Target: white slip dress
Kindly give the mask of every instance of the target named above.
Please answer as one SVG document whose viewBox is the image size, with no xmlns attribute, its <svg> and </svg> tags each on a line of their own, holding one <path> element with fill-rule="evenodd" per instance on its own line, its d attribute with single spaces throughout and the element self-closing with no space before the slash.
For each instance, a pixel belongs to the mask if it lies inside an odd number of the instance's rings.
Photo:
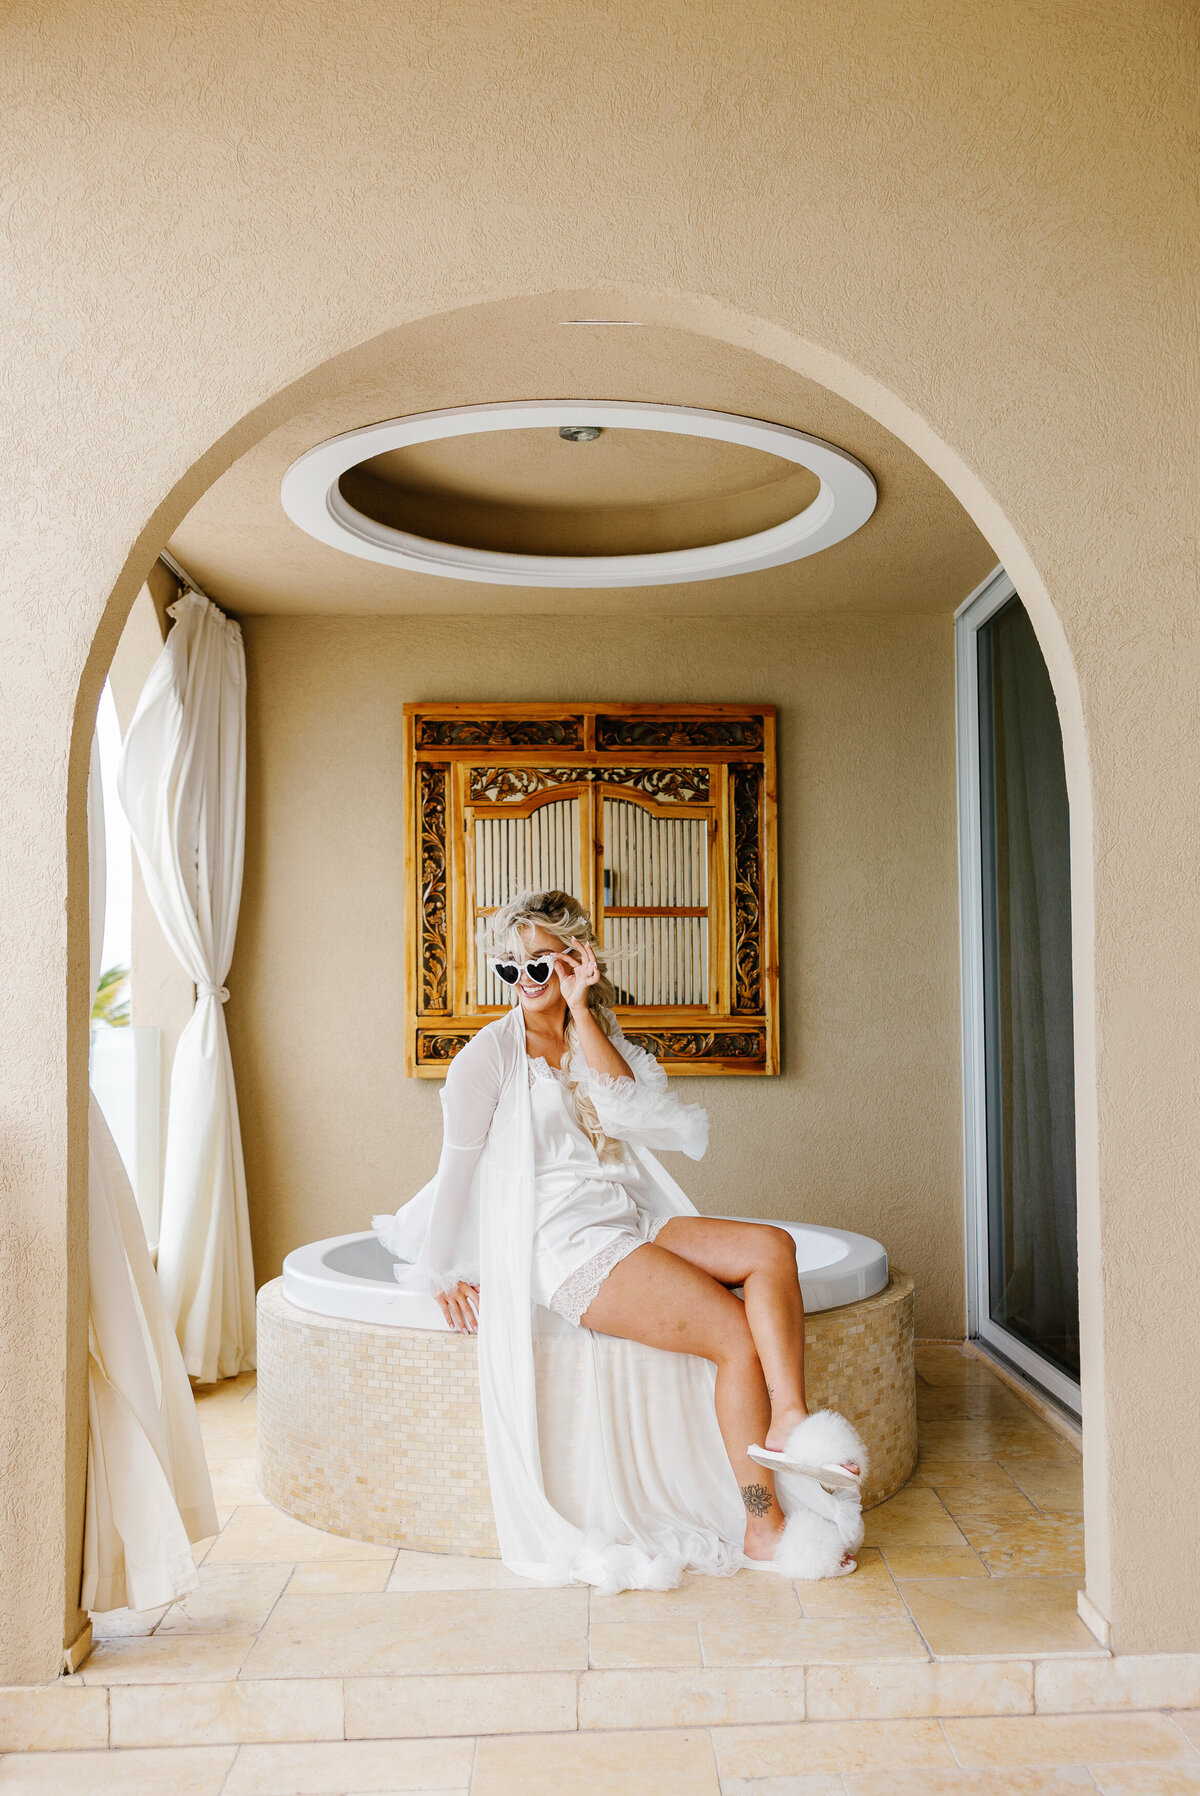
<svg viewBox="0 0 1200 1796">
<path fill-rule="evenodd" d="M 532 1288 L 533 1299 L 577 1327 L 611 1269 L 643 1243 L 653 1241 L 670 1217 L 650 1215 L 637 1201 L 638 1171 L 632 1158 L 600 1159 L 596 1146 L 580 1124 L 569 1072 L 553 1068 L 543 1057 L 527 1057 L 534 1150 L 535 1183 Z"/>
</svg>

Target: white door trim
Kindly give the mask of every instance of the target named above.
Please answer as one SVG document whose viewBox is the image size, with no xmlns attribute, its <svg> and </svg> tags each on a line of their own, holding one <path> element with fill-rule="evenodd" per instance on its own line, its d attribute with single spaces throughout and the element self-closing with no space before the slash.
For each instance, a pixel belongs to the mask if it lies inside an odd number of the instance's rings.
<svg viewBox="0 0 1200 1796">
<path fill-rule="evenodd" d="M 977 631 L 1017 593 L 1005 570 L 998 565 L 961 605 L 955 615 L 960 929 L 961 962 L 964 1149 L 964 1221 L 967 1329 L 1078 1416 L 1081 1411 L 1080 1385 L 991 1319 L 988 1298 L 988 1214 L 984 1000 L 984 951 Z"/>
</svg>

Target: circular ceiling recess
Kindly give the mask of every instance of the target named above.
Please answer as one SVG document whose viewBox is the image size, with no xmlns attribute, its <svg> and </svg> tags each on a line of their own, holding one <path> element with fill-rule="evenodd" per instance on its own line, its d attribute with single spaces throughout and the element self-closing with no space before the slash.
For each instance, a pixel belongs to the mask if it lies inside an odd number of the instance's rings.
<svg viewBox="0 0 1200 1796">
<path fill-rule="evenodd" d="M 707 580 L 765 569 L 817 553 L 846 539 L 870 519 L 878 499 L 875 481 L 862 463 L 830 443 L 778 424 L 722 412 L 648 403 L 540 401 L 490 404 L 428 412 L 374 424 L 329 439 L 301 455 L 284 474 L 280 495 L 286 515 L 313 538 L 346 553 L 408 571 L 497 584 L 567 588 L 630 587 Z"/>
</svg>

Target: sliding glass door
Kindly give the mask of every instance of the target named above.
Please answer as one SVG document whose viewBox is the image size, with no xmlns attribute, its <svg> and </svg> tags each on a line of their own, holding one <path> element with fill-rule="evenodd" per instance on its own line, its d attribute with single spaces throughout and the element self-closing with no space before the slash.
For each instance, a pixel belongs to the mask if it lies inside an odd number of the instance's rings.
<svg viewBox="0 0 1200 1796">
<path fill-rule="evenodd" d="M 968 1209 L 972 1332 L 1078 1413 L 1079 1371 L 1069 817 L 1061 733 L 1051 682 L 1030 621 L 1008 578 L 999 570 L 961 609 L 957 621 Z"/>
</svg>

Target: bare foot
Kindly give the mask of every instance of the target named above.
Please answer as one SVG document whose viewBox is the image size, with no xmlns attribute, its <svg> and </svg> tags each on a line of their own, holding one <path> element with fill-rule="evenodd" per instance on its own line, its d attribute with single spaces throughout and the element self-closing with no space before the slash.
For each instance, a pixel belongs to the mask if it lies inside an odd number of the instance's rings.
<svg viewBox="0 0 1200 1796">
<path fill-rule="evenodd" d="M 744 1539 L 744 1550 L 747 1557 L 758 1560 L 769 1561 L 773 1558 L 784 1531 L 785 1519 L 777 1505 L 773 1511 L 772 1519 L 752 1520 L 748 1522 Z"/>
<path fill-rule="evenodd" d="M 777 1418 L 774 1414 L 764 1444 L 768 1450 L 778 1452 L 784 1451 L 791 1434 L 796 1427 L 807 1418 L 808 1412 L 802 1409 L 795 1409 L 780 1412 Z M 860 1468 L 856 1462 L 842 1462 L 842 1469 L 849 1471 L 855 1477 L 860 1476 Z"/>
<path fill-rule="evenodd" d="M 795 1408 L 772 1413 L 772 1420 L 764 1444 L 769 1451 L 782 1451 L 794 1429 L 807 1419 L 808 1411 L 802 1408 Z"/>
</svg>

